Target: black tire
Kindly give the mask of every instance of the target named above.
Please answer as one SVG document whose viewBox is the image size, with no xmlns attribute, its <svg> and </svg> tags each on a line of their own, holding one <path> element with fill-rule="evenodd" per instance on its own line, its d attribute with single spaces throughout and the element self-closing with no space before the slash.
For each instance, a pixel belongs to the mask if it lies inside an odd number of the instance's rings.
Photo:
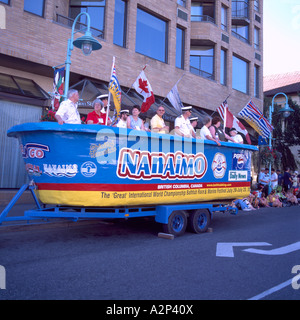
<svg viewBox="0 0 300 320">
<path fill-rule="evenodd" d="M 198 234 L 206 232 L 211 222 L 211 216 L 208 210 L 203 209 L 199 209 L 190 214 L 188 222 L 189 229 L 193 232 Z"/>
<path fill-rule="evenodd" d="M 172 234 L 175 236 L 180 236 L 184 234 L 187 226 L 187 218 L 185 213 L 181 211 L 175 211 L 169 216 L 168 221 L 168 223 L 167 224 L 163 224 L 163 230 L 165 233 Z"/>
</svg>

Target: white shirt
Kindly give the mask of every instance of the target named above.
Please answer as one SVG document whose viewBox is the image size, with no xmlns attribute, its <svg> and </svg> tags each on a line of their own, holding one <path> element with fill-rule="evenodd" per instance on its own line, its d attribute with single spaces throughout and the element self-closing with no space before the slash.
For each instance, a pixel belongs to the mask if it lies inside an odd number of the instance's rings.
<svg viewBox="0 0 300 320">
<path fill-rule="evenodd" d="M 191 131 L 192 125 L 191 127 L 190 120 L 188 118 L 186 119 L 181 115 L 175 119 L 175 128 L 178 127 L 179 127 L 180 132 L 186 137 L 191 137 Z M 177 135 L 178 137 L 178 135 L 175 131 L 175 135 Z"/>
<path fill-rule="evenodd" d="M 122 128 L 127 128 L 127 121 L 124 121 L 121 119 L 120 118 L 117 124 L 117 127 Z"/>
<path fill-rule="evenodd" d="M 212 137 L 210 130 L 208 129 L 206 125 L 205 125 L 201 128 L 200 133 L 200 138 L 203 139 L 207 139 L 206 136 Z"/>
<path fill-rule="evenodd" d="M 235 142 L 236 143 L 243 143 L 243 139 L 241 135 L 237 134 L 233 137 L 231 137 Z"/>
<path fill-rule="evenodd" d="M 60 116 L 64 122 L 64 123 L 73 124 L 81 124 L 81 121 L 79 113 L 77 109 L 77 103 L 73 103 L 71 100 L 67 99 L 61 103 L 56 114 Z"/>
<path fill-rule="evenodd" d="M 273 189 L 277 188 L 278 182 L 278 176 L 275 171 L 272 175 L 271 173 L 271 185 L 272 189 Z M 272 180 L 276 180 L 277 181 L 272 181 Z"/>
</svg>

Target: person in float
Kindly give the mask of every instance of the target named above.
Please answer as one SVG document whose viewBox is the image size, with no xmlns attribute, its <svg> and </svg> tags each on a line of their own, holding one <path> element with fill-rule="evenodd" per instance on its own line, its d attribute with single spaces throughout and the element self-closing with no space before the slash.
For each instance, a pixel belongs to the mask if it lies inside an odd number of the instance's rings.
<svg viewBox="0 0 300 320">
<path fill-rule="evenodd" d="M 140 112 L 140 108 L 138 105 L 134 105 L 132 109 L 132 115 L 130 115 L 127 119 L 127 128 L 132 129 L 138 130 L 142 130 L 145 131 L 144 125 L 142 120 L 139 116 Z"/>
<path fill-rule="evenodd" d="M 88 112 L 87 118 L 86 120 L 87 124 L 104 124 L 105 122 L 105 114 L 101 113 L 101 109 L 103 108 L 103 102 L 99 99 L 95 99 L 92 104 L 92 106 L 94 109 L 95 110 L 89 113 Z"/>
<path fill-rule="evenodd" d="M 229 132 L 229 133 L 231 137 L 234 141 L 235 143 L 242 144 L 244 143 L 243 139 L 241 135 L 236 132 L 238 131 L 234 128 L 231 128 Z"/>
<path fill-rule="evenodd" d="M 129 115 L 129 110 L 125 109 L 120 111 L 120 118 L 117 124 L 113 126 L 117 127 L 122 128 L 127 128 L 127 119 Z"/>
<path fill-rule="evenodd" d="M 169 127 L 165 125 L 165 123 L 163 117 L 165 110 L 163 106 L 161 105 L 160 105 L 157 110 L 157 114 L 152 117 L 151 122 L 151 130 L 152 132 L 163 133 L 169 133 Z"/>
<path fill-rule="evenodd" d="M 210 131 L 213 138 L 220 141 L 226 141 L 226 139 L 232 142 L 236 142 L 228 135 L 227 135 L 221 127 L 221 118 L 217 116 L 214 116 L 212 120 L 212 124 L 209 128 Z"/>
<path fill-rule="evenodd" d="M 204 140 L 210 140 L 216 142 L 219 147 L 221 145 L 219 141 L 219 140 L 213 138 L 211 133 L 209 129 L 209 128 L 211 125 L 212 121 L 210 117 L 206 117 L 203 122 L 204 124 L 200 131 L 200 138 Z"/>
<path fill-rule="evenodd" d="M 193 117 L 189 119 L 191 124 L 191 133 L 193 137 L 199 138 L 201 138 L 196 136 L 196 131 L 195 127 L 196 129 L 198 122 L 198 117 Z"/>
<path fill-rule="evenodd" d="M 107 124 L 107 125 L 111 125 L 112 122 L 109 116 L 109 111 L 108 98 L 108 94 L 103 94 L 99 96 L 96 98 L 102 100 L 103 106 L 101 110 L 101 118 L 103 119 L 103 123 L 99 123 L 105 125 L 106 123 L 106 117 L 108 117 Z"/>
<path fill-rule="evenodd" d="M 60 105 L 55 115 L 55 117 L 59 124 L 61 125 L 65 123 L 68 124 L 81 124 L 80 113 L 79 115 L 78 108 L 79 94 L 77 90 L 73 89 L 70 89 L 67 94 L 67 100 L 63 101 Z"/>
<path fill-rule="evenodd" d="M 190 138 L 193 136 L 191 130 L 191 124 L 189 118 L 191 116 L 192 110 L 192 106 L 181 107 L 182 113 L 182 115 L 176 118 L 175 121 L 174 125 L 175 127 L 175 134 L 176 136 L 180 136 Z"/>
</svg>

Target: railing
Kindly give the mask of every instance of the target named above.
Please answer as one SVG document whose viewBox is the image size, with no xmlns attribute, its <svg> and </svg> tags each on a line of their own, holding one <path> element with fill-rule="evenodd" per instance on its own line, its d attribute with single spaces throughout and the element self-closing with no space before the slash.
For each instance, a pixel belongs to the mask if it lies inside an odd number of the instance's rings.
<svg viewBox="0 0 300 320">
<path fill-rule="evenodd" d="M 250 43 L 248 39 L 246 38 L 245 38 L 239 34 L 234 31 L 231 31 L 233 36 L 245 43 L 249 44 Z"/>
<path fill-rule="evenodd" d="M 206 79 L 215 80 L 215 79 L 214 75 L 202 70 L 198 69 L 194 67 L 190 66 L 190 72 L 196 75 L 206 78 Z"/>
<path fill-rule="evenodd" d="M 74 19 L 58 14 L 56 14 L 56 22 L 62 25 L 72 28 L 72 27 L 74 20 Z M 90 30 L 93 35 L 94 36 L 101 39 L 104 39 L 104 31 L 91 27 L 90 26 Z M 87 26 L 86 24 L 79 22 L 77 22 L 75 26 L 75 29 L 81 31 L 79 30 L 85 31 Z"/>
<path fill-rule="evenodd" d="M 232 1 L 232 18 L 240 18 L 244 19 L 244 18 L 248 19 L 249 17 L 249 6 L 247 2 L 245 1 Z"/>
<path fill-rule="evenodd" d="M 215 24 L 215 20 L 214 18 L 207 15 L 191 15 L 191 21 L 194 22 L 209 22 Z"/>
</svg>

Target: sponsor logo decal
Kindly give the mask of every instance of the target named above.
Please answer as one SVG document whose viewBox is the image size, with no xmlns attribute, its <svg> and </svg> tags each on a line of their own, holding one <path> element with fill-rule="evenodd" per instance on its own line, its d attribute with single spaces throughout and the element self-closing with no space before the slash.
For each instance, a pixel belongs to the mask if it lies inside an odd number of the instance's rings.
<svg viewBox="0 0 300 320">
<path fill-rule="evenodd" d="M 89 177 L 93 177 L 96 173 L 97 172 L 97 168 L 96 164 L 90 161 L 87 161 L 81 165 L 80 171 L 83 176 L 89 178 Z"/>
<path fill-rule="evenodd" d="M 75 176 L 78 172 L 78 168 L 77 164 L 62 165 L 50 164 L 45 164 L 43 165 L 44 173 L 51 177 L 64 177 L 71 178 Z"/>
<path fill-rule="evenodd" d="M 137 180 L 141 179 L 148 180 L 157 178 L 164 179 L 180 179 L 182 180 L 199 179 L 203 178 L 206 173 L 208 165 L 207 164 L 207 159 L 203 153 L 191 154 L 186 154 L 179 151 L 172 153 L 155 152 L 151 153 L 147 151 L 133 150 L 129 148 L 123 148 L 120 152 L 118 161 L 117 172 L 118 177 L 123 178 L 127 178 Z"/>
<path fill-rule="evenodd" d="M 247 181 L 248 179 L 248 171 L 231 170 L 229 172 L 228 180 L 231 181 Z"/>
<path fill-rule="evenodd" d="M 224 177 L 227 167 L 226 158 L 224 154 L 220 153 L 216 153 L 213 159 L 212 165 L 212 169 L 214 176 L 216 179 L 220 179 Z"/>
<path fill-rule="evenodd" d="M 28 143 L 23 146 L 21 143 L 20 147 L 23 159 L 24 158 L 34 158 L 41 159 L 45 157 L 45 151 L 49 152 L 49 147 L 46 145 L 39 144 L 35 143 Z"/>
</svg>

